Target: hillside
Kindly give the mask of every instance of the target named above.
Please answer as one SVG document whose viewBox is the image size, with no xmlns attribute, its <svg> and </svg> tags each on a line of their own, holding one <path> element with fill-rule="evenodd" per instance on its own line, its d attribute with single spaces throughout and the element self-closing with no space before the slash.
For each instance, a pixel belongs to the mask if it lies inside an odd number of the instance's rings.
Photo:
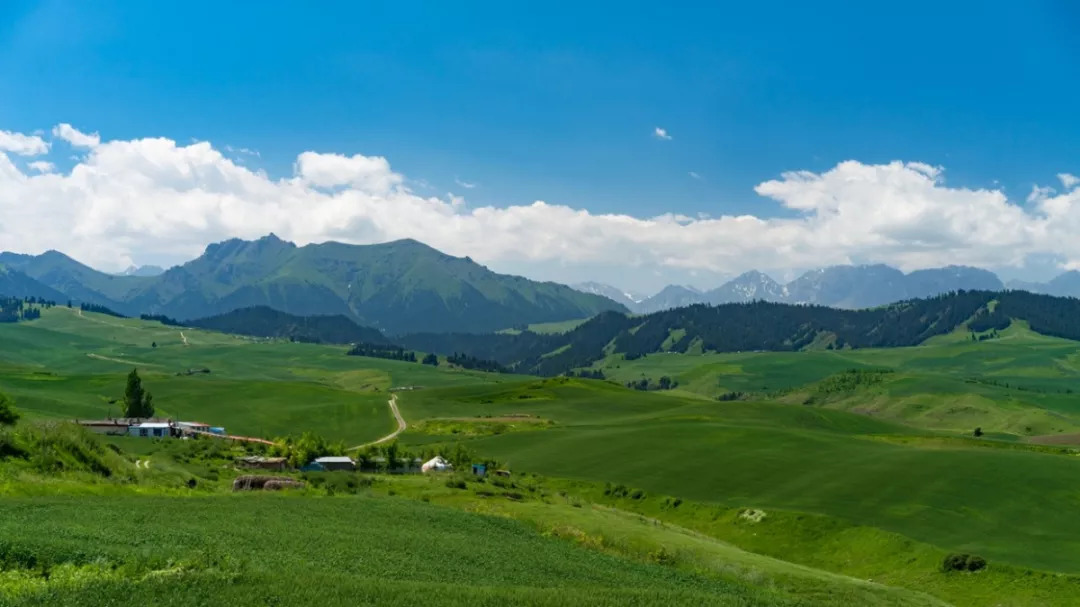
<svg viewBox="0 0 1080 607">
<path fill-rule="evenodd" d="M 261 337 L 285 338 L 302 342 L 336 344 L 361 343 L 379 344 L 388 343 L 384 335 L 375 329 L 360 326 L 344 315 L 324 316 L 297 316 L 262 306 L 255 306 L 236 310 L 215 316 L 189 321 L 184 325 L 225 333 Z"/>
<path fill-rule="evenodd" d="M 1007 327 L 1011 319 L 1025 319 L 1036 333 L 1080 340 L 1080 301 L 1069 298 L 1057 298 L 1018 291 L 1001 292 L 971 291 L 909 301 L 881 308 L 853 310 L 762 302 L 713 306 L 695 305 L 632 318 L 614 312 L 600 315 L 562 335 L 540 335 L 526 331 L 516 335 L 418 334 L 403 336 L 399 341 L 407 347 L 425 351 L 462 352 L 475 357 L 492 360 L 524 372 L 550 375 L 589 365 L 611 353 L 621 353 L 629 359 L 661 351 L 680 352 L 795 351 L 811 348 L 846 349 L 854 348 L 915 346 L 934 336 L 949 333 L 971 319 L 979 331 Z M 991 302 L 996 302 L 993 315 L 989 311 Z"/>
<path fill-rule="evenodd" d="M 604 297 L 581 293 L 563 285 L 532 281 L 521 277 L 497 274 L 467 258 L 455 258 L 412 240 L 373 245 L 350 245 L 331 242 L 300 247 L 271 235 L 255 241 L 231 240 L 208 246 L 203 256 L 156 276 L 116 276 L 99 272 L 54 251 L 38 256 L 1 254 L 0 261 L 70 299 L 103 305 L 130 316 L 152 314 L 187 320 L 217 315 L 245 307 L 266 306 L 298 316 L 340 315 L 390 334 L 412 331 L 494 331 L 508 327 L 583 318 L 608 310 L 626 311 L 624 307 Z"/>
<path fill-rule="evenodd" d="M 469 473 L 440 476 L 335 473 L 338 478 L 306 477 L 327 484 L 281 495 L 223 495 L 239 471 L 215 441 L 154 441 L 128 437 L 75 455 L 108 457 L 116 471 L 86 487 L 88 471 L 50 468 L 48 458 L 0 459 L 7 509 L 3 513 L 12 566 L 48 559 L 53 583 L 24 566 L 0 579 L 0 603 L 17 590 L 33 604 L 127 604 L 121 595 L 184 600 L 254 596 L 254 604 L 306 604 L 323 595 L 295 589 L 283 571 L 311 578 L 310 561 L 332 562 L 350 601 L 358 596 L 415 598 L 410 583 L 433 582 L 449 603 L 477 604 L 477 595 L 455 581 L 474 567 L 491 583 L 491 601 L 518 604 L 545 587 L 568 588 L 534 604 L 593 603 L 610 594 L 612 604 L 703 604 L 695 589 L 737 605 L 941 605 L 923 593 L 962 607 L 1074 605 L 1080 549 L 1071 503 L 1080 421 L 1071 395 L 1080 343 L 1033 333 L 1028 325 L 1067 332 L 1077 315 L 1060 300 L 1041 296 L 977 293 L 910 303 L 888 319 L 932 318 L 948 324 L 950 310 L 989 301 L 974 314 L 998 337 L 974 342 L 962 323 L 911 348 L 828 348 L 823 338 L 802 351 L 651 355 L 630 360 L 611 353 L 593 365 L 613 381 L 495 375 L 458 368 L 345 355 L 346 347 L 244 339 L 220 333 L 56 307 L 27 322 L 0 325 L 0 383 L 29 423 L 106 416 L 124 391 L 126 374 L 136 365 L 160 415 L 224 425 L 230 433 L 270 438 L 313 432 L 343 446 L 362 445 L 395 429 L 386 394 L 392 387 L 417 386 L 394 394 L 407 426 L 395 445 L 406 454 L 466 452 L 511 468 L 511 478 L 476 479 Z M 447 577 L 414 577 L 416 553 L 474 564 Z M 944 573 L 940 564 L 953 552 L 979 554 L 991 563 L 983 572 Z M 663 374 L 678 380 L 678 388 L 664 392 L 628 390 L 622 383 Z M 176 524 L 147 527 L 148 550 L 131 550 L 130 536 L 154 512 Z M 366 576 L 382 557 L 407 570 L 387 586 Z M 588 568 L 588 601 L 572 587 L 559 562 Z M 302 511 L 311 515 L 301 531 L 317 551 L 286 550 L 300 538 L 291 522 Z M 609 333 L 624 321 L 647 322 L 608 312 L 593 319 Z M 522 550 L 533 555 L 504 570 L 500 556 Z M 44 532 L 60 520 L 76 533 L 61 537 Z M 653 594 L 626 594 L 637 578 Z M 796 309 L 846 315 L 852 312 L 803 306 Z M 738 391 L 748 402 L 715 398 Z M 204 366 L 213 373 L 181 373 Z M 1029 321 L 1011 320 L 1024 309 Z M 485 537 L 483 549 L 468 538 Z"/>
<path fill-rule="evenodd" d="M 37 281 L 23 273 L 0 264 L 0 296 L 20 298 L 33 297 L 53 301 L 58 303 L 67 299 L 62 293 Z"/>
</svg>

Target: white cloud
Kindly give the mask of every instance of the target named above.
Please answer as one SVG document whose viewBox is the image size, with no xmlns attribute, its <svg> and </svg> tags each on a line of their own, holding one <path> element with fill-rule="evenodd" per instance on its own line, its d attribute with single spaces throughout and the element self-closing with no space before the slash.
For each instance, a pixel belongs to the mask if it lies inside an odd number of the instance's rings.
<svg viewBox="0 0 1080 607">
<path fill-rule="evenodd" d="M 54 136 L 66 141 L 73 147 L 80 148 L 94 148 L 100 144 L 100 137 L 97 132 L 89 134 L 81 132 L 68 123 L 62 123 L 55 126 L 51 132 Z"/>
<path fill-rule="evenodd" d="M 224 148 L 226 151 L 231 153 L 245 155 L 257 157 L 262 157 L 259 151 L 244 147 L 236 147 L 229 145 L 225 145 Z"/>
<path fill-rule="evenodd" d="M 28 168 L 29 168 L 40 173 L 51 173 L 55 171 L 55 166 L 53 163 L 45 161 L 34 161 L 27 164 Z"/>
<path fill-rule="evenodd" d="M 53 247 L 105 270 L 121 270 L 137 262 L 178 263 L 200 254 L 207 243 L 233 237 L 256 238 L 271 232 L 300 244 L 333 240 L 363 244 L 413 237 L 453 255 L 468 256 L 495 269 L 546 278 L 598 276 L 602 268 L 622 269 L 627 287 L 657 273 L 670 277 L 697 271 L 700 276 L 733 275 L 749 269 L 777 272 L 857 261 L 890 263 L 906 270 L 956 263 L 990 267 L 1022 266 L 1030 255 L 1049 255 L 1063 264 L 1080 264 L 1080 188 L 1063 193 L 1040 189 L 1028 204 L 1009 200 L 1001 190 L 948 187 L 941 167 L 901 162 L 873 165 L 848 160 L 821 174 L 797 170 L 757 185 L 756 193 L 797 214 L 780 218 L 670 214 L 650 218 L 605 214 L 539 201 L 527 205 L 470 207 L 460 198 L 417 195 L 384 157 L 303 152 L 297 157 L 293 175 L 278 179 L 240 165 L 204 141 L 183 146 L 165 138 L 102 141 L 64 173 L 38 174 L 22 170 L 0 152 L 0 248 L 36 254 Z"/>
<path fill-rule="evenodd" d="M 668 133 L 666 129 L 659 127 L 655 127 L 653 133 L 654 137 L 663 140 L 671 140 L 672 136 Z"/>
<path fill-rule="evenodd" d="M 454 181 L 457 185 L 466 189 L 473 189 L 477 187 L 477 184 L 463 181 L 455 177 Z"/>
<path fill-rule="evenodd" d="M 1069 173 L 1059 173 L 1057 176 L 1063 185 L 1066 190 L 1071 189 L 1079 184 L 1080 184 L 1080 177 L 1078 177 Z"/>
<path fill-rule="evenodd" d="M 702 180 L 702 177 L 697 173 L 693 171 L 689 171 L 688 174 L 691 178 L 698 180 Z"/>
<path fill-rule="evenodd" d="M 28 135 L 20 133 L 0 130 L 0 152 L 9 152 L 24 156 L 34 156 L 47 153 L 49 149 L 49 144 L 40 137 L 36 135 Z"/>
</svg>

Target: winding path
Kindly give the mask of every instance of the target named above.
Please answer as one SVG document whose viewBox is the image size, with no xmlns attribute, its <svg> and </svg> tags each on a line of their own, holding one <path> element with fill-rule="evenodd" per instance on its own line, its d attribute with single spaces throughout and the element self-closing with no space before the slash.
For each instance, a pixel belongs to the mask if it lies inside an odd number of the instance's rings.
<svg viewBox="0 0 1080 607">
<path fill-rule="evenodd" d="M 400 412 L 397 405 L 397 394 L 393 393 L 388 402 L 390 408 L 396 420 L 398 426 L 396 430 L 385 436 L 374 441 L 353 447 L 349 449 L 350 451 L 362 449 L 366 447 L 381 444 L 393 440 L 407 428 L 407 424 Z"/>
</svg>

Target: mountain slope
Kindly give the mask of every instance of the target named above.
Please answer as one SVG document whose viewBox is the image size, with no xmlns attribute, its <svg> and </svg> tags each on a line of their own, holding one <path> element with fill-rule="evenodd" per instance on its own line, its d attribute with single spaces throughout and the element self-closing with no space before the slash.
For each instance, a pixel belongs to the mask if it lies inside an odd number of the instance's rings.
<svg viewBox="0 0 1080 607">
<path fill-rule="evenodd" d="M 788 298 L 787 288 L 761 272 L 749 271 L 717 288 L 705 293 L 703 298 L 707 303 L 715 304 L 747 302 L 759 300 L 763 301 L 782 302 Z"/>
<path fill-rule="evenodd" d="M 704 302 L 704 295 L 698 290 L 688 287 L 676 285 L 669 285 L 658 293 L 640 302 L 637 306 L 637 312 L 646 314 L 668 309 L 687 306 Z"/>
<path fill-rule="evenodd" d="M 295 316 L 263 306 L 240 309 L 216 316 L 193 320 L 184 324 L 189 326 L 222 332 L 248 336 L 285 338 L 306 342 L 343 344 L 354 343 L 384 344 L 389 342 L 378 330 L 367 327 L 361 327 L 345 316 Z"/>
<path fill-rule="evenodd" d="M 41 298 L 58 303 L 66 301 L 65 295 L 37 281 L 23 273 L 12 269 L 0 264 L 0 296 L 12 297 L 21 299 L 29 297 Z"/>
<path fill-rule="evenodd" d="M 608 298 L 624 306 L 628 309 L 636 312 L 638 306 L 645 298 L 639 295 L 621 290 L 615 287 L 606 284 L 595 282 L 585 282 L 571 285 L 575 290 Z"/>
<path fill-rule="evenodd" d="M 55 251 L 39 256 L 4 254 L 1 260 L 72 299 L 103 305 L 129 315 L 160 314 L 183 320 L 212 316 L 247 307 L 264 306 L 299 316 L 344 315 L 356 322 L 391 333 L 410 331 L 495 331 L 508 326 L 585 318 L 606 310 L 626 311 L 625 307 L 601 296 L 582 293 L 564 285 L 536 282 L 521 277 L 497 274 L 467 258 L 454 258 L 411 239 L 376 245 L 350 245 L 331 242 L 300 247 L 271 235 L 255 241 L 234 239 L 208 246 L 201 257 L 152 277 L 110 275 L 93 270 Z"/>
<path fill-rule="evenodd" d="M 35 256 L 10 253 L 0 253 L 0 263 L 25 274 L 52 289 L 63 294 L 66 299 L 98 304 L 117 309 L 123 308 L 123 302 L 140 288 L 149 284 L 150 278 L 135 276 L 116 276 L 97 271 L 57 251 L 48 251 L 41 255 Z"/>
<path fill-rule="evenodd" d="M 632 358 L 664 351 L 793 351 L 809 348 L 854 348 L 914 346 L 934 336 L 952 332 L 969 322 L 983 326 L 980 331 L 1007 327 L 1013 318 L 1027 321 L 1033 331 L 1047 335 L 1080 341 L 1080 300 L 1019 292 L 964 291 L 923 299 L 911 300 L 872 309 L 848 310 L 818 306 L 757 302 L 714 306 L 698 305 L 659 312 L 641 317 L 630 317 L 612 312 L 601 314 L 563 335 L 538 335 L 527 331 L 517 335 L 406 335 L 397 340 L 404 346 L 422 351 L 457 352 L 494 361 L 521 372 L 551 375 L 586 366 L 614 352 Z"/>
</svg>

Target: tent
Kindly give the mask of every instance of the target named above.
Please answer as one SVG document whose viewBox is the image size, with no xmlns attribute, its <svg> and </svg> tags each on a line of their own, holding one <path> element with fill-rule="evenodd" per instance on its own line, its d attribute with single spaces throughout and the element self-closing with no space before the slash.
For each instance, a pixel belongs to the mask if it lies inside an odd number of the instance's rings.
<svg viewBox="0 0 1080 607">
<path fill-rule="evenodd" d="M 452 470 L 453 466 L 446 460 L 440 456 L 437 456 L 420 466 L 423 473 Z"/>
</svg>

